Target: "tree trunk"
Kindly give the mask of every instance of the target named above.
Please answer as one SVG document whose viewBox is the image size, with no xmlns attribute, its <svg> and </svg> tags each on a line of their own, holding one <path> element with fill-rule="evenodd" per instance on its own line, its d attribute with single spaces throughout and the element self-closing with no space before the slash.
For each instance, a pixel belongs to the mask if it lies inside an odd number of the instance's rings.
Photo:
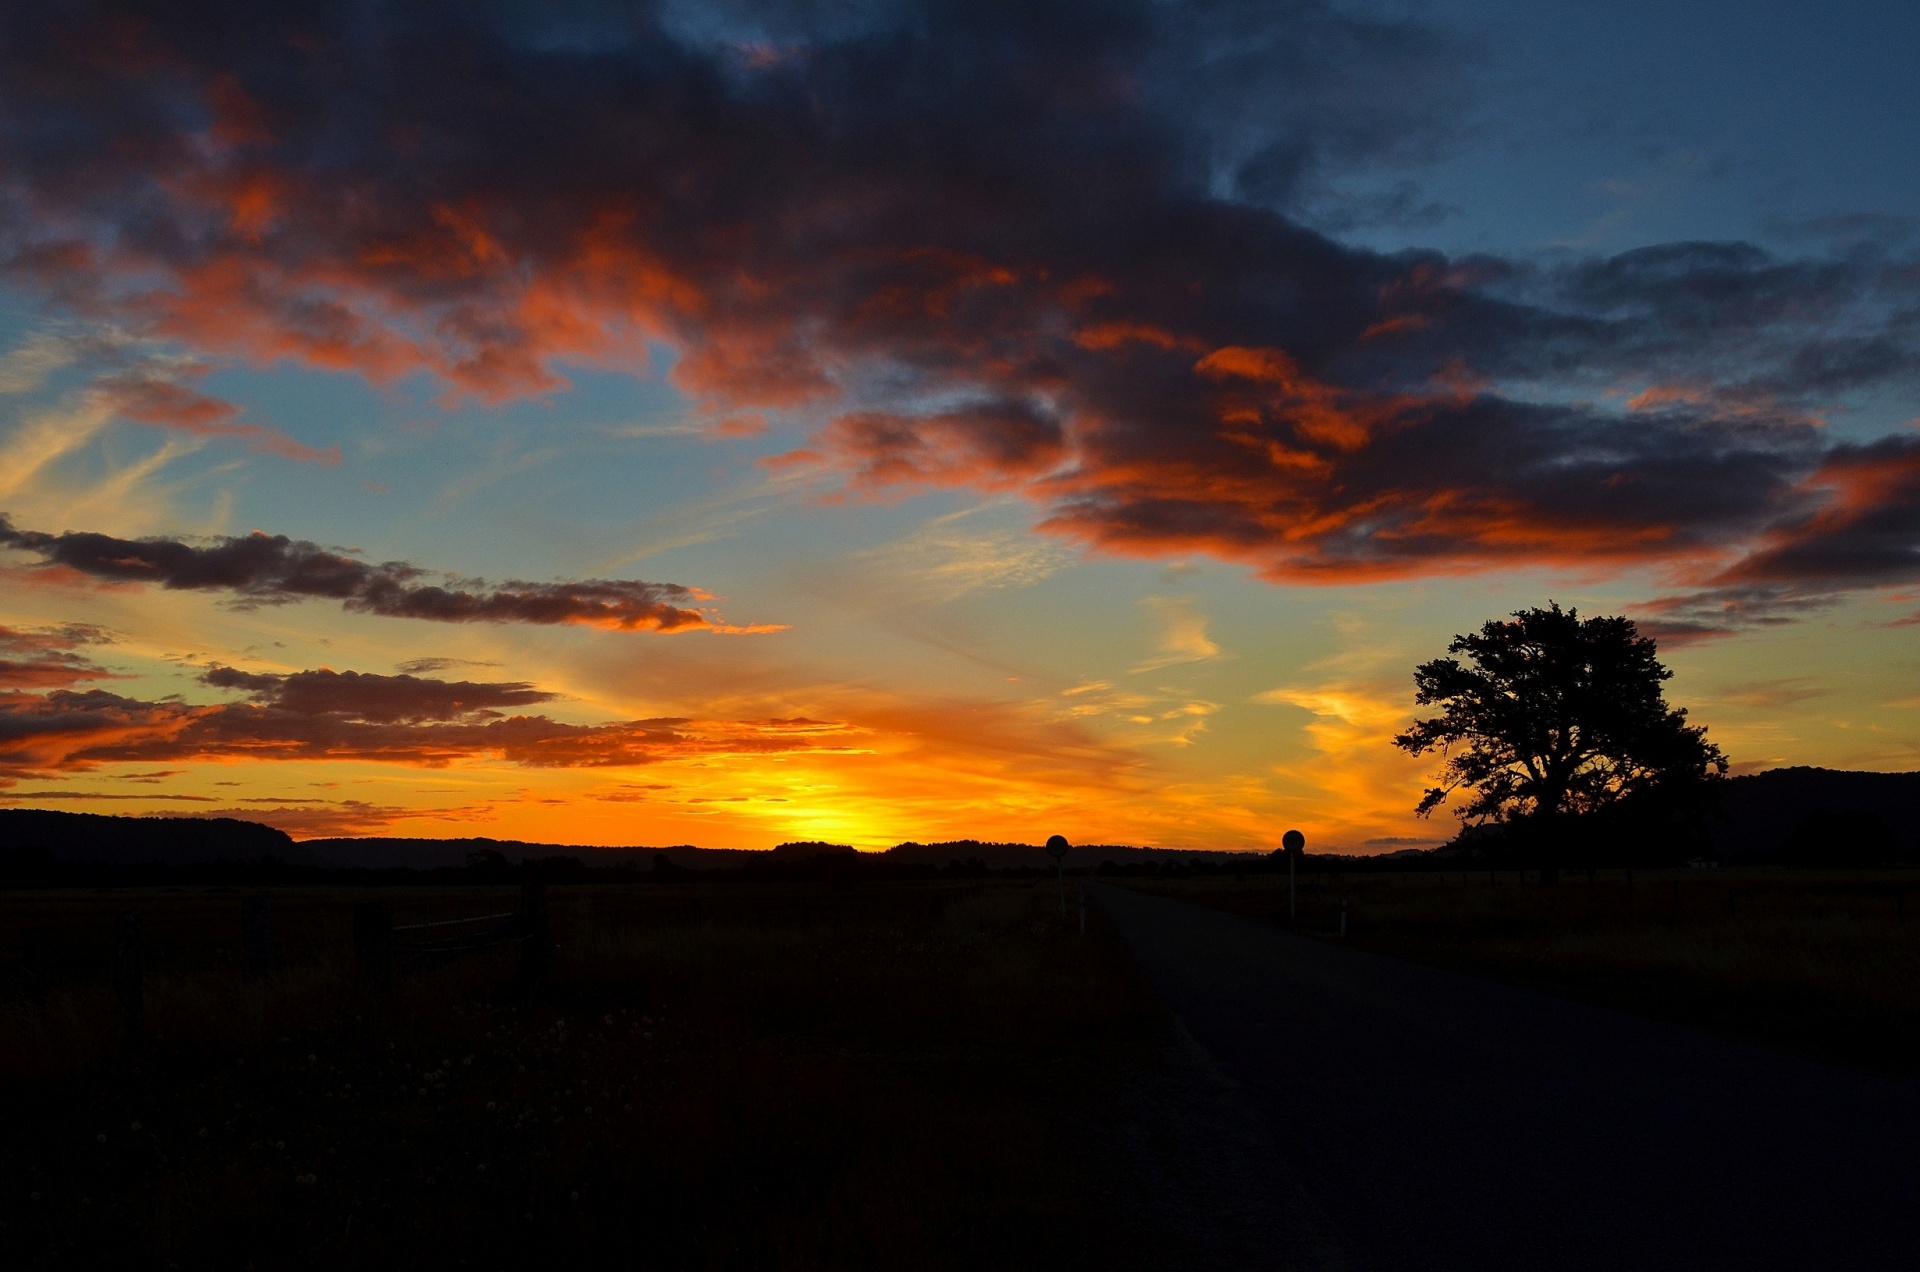
<svg viewBox="0 0 1920 1272">
<path fill-rule="evenodd" d="M 1565 830 L 1564 819 L 1557 814 L 1551 812 L 1538 819 L 1535 828 L 1535 855 L 1539 871 L 1539 882 L 1542 886 L 1557 885 L 1560 881 L 1560 865 L 1563 854 L 1563 842 Z"/>
</svg>

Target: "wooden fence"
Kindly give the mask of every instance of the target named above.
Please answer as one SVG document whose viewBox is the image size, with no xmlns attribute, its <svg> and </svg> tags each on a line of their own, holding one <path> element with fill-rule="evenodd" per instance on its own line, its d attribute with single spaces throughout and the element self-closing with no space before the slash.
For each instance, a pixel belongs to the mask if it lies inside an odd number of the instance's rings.
<svg viewBox="0 0 1920 1272">
<path fill-rule="evenodd" d="M 519 947 L 519 976 L 527 986 L 543 984 L 550 973 L 553 949 L 548 919 L 546 883 L 524 883 L 516 910 L 489 914 L 395 926 L 391 904 L 362 903 L 353 912 L 354 980 L 364 990 L 383 995 L 396 971 L 403 974 L 446 965 L 470 953 L 517 943 Z M 110 975 L 122 1038 L 129 1047 L 138 1046 L 144 1038 L 144 949 L 139 915 L 128 910 L 115 917 Z M 246 974 L 254 980 L 270 976 L 275 964 L 271 899 L 260 893 L 242 899 L 241 928 Z M 29 936 L 23 956 L 24 990 L 29 1000 L 44 1008 L 48 983 L 47 956 L 44 941 Z"/>
<path fill-rule="evenodd" d="M 520 945 L 520 976 L 526 983 L 543 983 L 550 968 L 552 946 L 548 921 L 546 886 L 543 882 L 523 884 L 518 909 L 514 911 L 400 926 L 393 925 L 391 905 L 367 902 L 354 908 L 354 940 L 357 977 L 363 982 L 380 988 L 389 981 L 397 964 L 404 971 L 441 966 L 469 953 L 515 943 Z"/>
</svg>

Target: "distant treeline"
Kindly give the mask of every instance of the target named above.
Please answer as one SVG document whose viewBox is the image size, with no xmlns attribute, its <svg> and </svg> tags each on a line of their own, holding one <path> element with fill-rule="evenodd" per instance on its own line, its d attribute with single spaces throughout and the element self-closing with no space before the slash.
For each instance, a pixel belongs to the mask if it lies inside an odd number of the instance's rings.
<svg viewBox="0 0 1920 1272">
<path fill-rule="evenodd" d="M 1685 863 L 1843 868 L 1920 864 L 1920 773 L 1889 774 L 1796 767 L 1766 771 L 1717 783 L 1712 804 L 1705 808 L 1668 809 L 1655 800 L 1626 800 L 1598 814 L 1467 828 L 1443 847 L 1416 854 L 1397 854 L 1404 868 L 1528 868 L 1548 865 L 1568 869 L 1672 866 Z"/>
<path fill-rule="evenodd" d="M 511 862 L 559 856 L 579 856 L 599 866 L 633 866 L 649 870 L 660 853 L 667 854 L 674 866 L 708 871 L 824 857 L 857 856 L 865 863 L 945 867 L 955 861 L 977 861 L 990 870 L 1013 868 L 1053 868 L 1041 844 L 963 840 L 929 843 L 905 842 L 880 853 L 858 853 L 852 846 L 821 841 L 786 842 L 770 850 L 719 849 L 680 845 L 661 847 L 587 847 L 477 838 L 439 840 L 387 838 L 318 839 L 301 842 L 299 848 L 326 863 L 341 867 L 434 869 L 463 867 L 475 853 L 494 852 Z M 1076 845 L 1069 855 L 1069 866 L 1092 866 L 1110 860 L 1118 862 L 1175 856 L 1196 860 L 1227 859 L 1245 854 L 1118 845 Z"/>
<path fill-rule="evenodd" d="M 821 841 L 792 842 L 768 851 L 674 847 L 592 848 L 476 838 L 450 840 L 375 838 L 295 840 L 268 826 L 230 818 L 124 817 L 28 809 L 0 809 L 0 886 L 194 884 L 502 882 L 538 877 L 555 882 L 671 882 L 695 878 L 769 881 L 919 879 L 1052 873 L 1053 864 L 1040 845 L 970 840 L 900 844 L 879 854 Z M 1535 867 L 1550 853 L 1556 868 L 1666 866 L 1702 859 L 1722 864 L 1833 867 L 1920 864 L 1920 773 L 1889 774 L 1788 767 L 1723 782 L 1717 808 L 1703 815 L 1671 816 L 1656 806 L 1626 804 L 1598 817 L 1558 819 L 1551 827 L 1471 828 L 1441 847 L 1368 857 L 1309 853 L 1296 867 L 1309 872 Z M 1065 858 L 1068 871 L 1127 876 L 1250 873 L 1286 869 L 1280 855 L 1077 844 Z"/>
<path fill-rule="evenodd" d="M 738 864 L 682 865 L 677 851 L 651 850 L 647 861 L 630 852 L 616 862 L 604 861 L 598 849 L 509 859 L 494 849 L 476 849 L 464 865 L 423 868 L 328 866 L 291 863 L 273 856 L 182 862 L 114 862 L 63 860 L 46 847 L 0 844 L 0 887 L 206 885 L 259 886 L 307 883 L 337 885 L 498 885 L 528 882 L 660 885 L 694 881 L 853 883 L 859 881 L 960 879 L 1052 875 L 1053 863 L 991 866 L 980 857 L 952 858 L 938 866 L 929 860 L 901 860 L 884 853 L 828 852 L 799 856 L 742 850 Z M 1208 872 L 1230 869 L 1228 864 L 1210 859 L 1181 862 L 1178 857 L 1208 858 L 1196 852 L 1118 864 L 1108 859 L 1097 864 L 1102 873 L 1146 874 Z M 1090 861 L 1068 868 L 1070 874 L 1084 873 L 1095 865 Z M 1256 855 L 1247 859 L 1257 866 L 1266 860 Z"/>
<path fill-rule="evenodd" d="M 455 840 L 351 839 L 296 841 L 278 830 L 240 820 L 181 817 L 126 817 L 0 808 L 0 887 L 299 884 L 507 883 L 539 878 L 550 882 L 655 883 L 689 880 L 826 881 L 956 878 L 1052 873 L 1054 865 L 1041 846 L 968 840 L 932 844 L 906 843 L 880 853 L 859 853 L 849 846 L 815 841 L 785 843 L 770 851 L 676 847 L 592 848 L 473 838 Z M 1099 845 L 1074 848 L 1067 863 L 1070 871 L 1182 860 L 1190 867 L 1245 858 L 1238 854 Z"/>
</svg>

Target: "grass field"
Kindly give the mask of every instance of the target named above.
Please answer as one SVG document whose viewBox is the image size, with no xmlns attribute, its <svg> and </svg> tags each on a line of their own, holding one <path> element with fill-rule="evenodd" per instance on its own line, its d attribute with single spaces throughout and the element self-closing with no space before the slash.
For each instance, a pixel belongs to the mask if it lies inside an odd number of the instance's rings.
<svg viewBox="0 0 1920 1272">
<path fill-rule="evenodd" d="M 1337 940 L 1340 909 L 1346 903 L 1350 943 L 1412 960 L 1440 964 L 1830 1058 L 1906 1074 L 1920 1073 L 1920 871 L 1741 870 L 1601 872 L 1593 879 L 1571 873 L 1557 886 L 1539 886 L 1537 875 L 1421 872 L 1301 875 L 1296 930 Z M 1287 881 L 1284 875 L 1219 876 L 1182 880 L 1130 881 L 1128 885 L 1287 925 Z"/>
<path fill-rule="evenodd" d="M 1164 1042 L 1165 1020 L 1098 916 L 1086 937 L 1060 923 L 1051 886 L 990 881 L 853 885 L 684 884 L 553 889 L 554 977 L 537 998 L 517 986 L 512 947 L 395 980 L 384 1003 L 354 988 L 350 909 L 369 898 L 391 902 L 400 923 L 513 909 L 512 890 L 285 888 L 272 893 L 280 967 L 263 982 L 240 971 L 240 892 L 205 888 L 0 893 L 0 1078 L 0 1240 L 11 1266 L 416 1267 L 913 1268 L 1155 1266 L 1150 1201 L 1107 1137 L 1116 1091 Z M 108 964 L 113 916 L 139 912 L 147 951 L 145 1044 L 129 1052 L 117 1038 Z M 39 935 L 50 982 L 43 1009 L 19 996 L 23 943 Z"/>
</svg>

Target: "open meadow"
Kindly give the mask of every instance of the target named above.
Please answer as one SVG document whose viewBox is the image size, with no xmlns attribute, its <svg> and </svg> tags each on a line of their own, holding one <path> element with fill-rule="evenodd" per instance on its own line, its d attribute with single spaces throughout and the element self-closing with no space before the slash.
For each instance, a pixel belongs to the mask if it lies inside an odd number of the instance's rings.
<svg viewBox="0 0 1920 1272">
<path fill-rule="evenodd" d="M 1052 883 L 990 880 L 837 885 L 684 883 L 552 888 L 553 969 L 543 987 L 522 985 L 511 945 L 415 972 L 398 959 L 385 994 L 355 980 L 353 906 L 378 899 L 402 925 L 513 909 L 515 889 L 482 887 L 274 888 L 275 970 L 250 979 L 241 959 L 241 890 L 206 888 L 0 892 L 0 1073 L 0 1219 L 12 1266 L 346 1267 L 361 1266 L 885 1267 L 1152 1266 L 1161 1256 L 1137 1177 L 1111 1139 L 1113 1102 L 1165 1043 L 1165 1018 L 1097 914 L 1087 935 L 1060 921 Z M 145 952 L 145 1040 L 130 1047 L 120 1036 L 109 966 L 116 915 L 138 913 Z"/>
<path fill-rule="evenodd" d="M 1574 872 L 1555 885 L 1541 886 L 1537 872 L 1343 871 L 1320 858 L 1298 881 L 1298 920 L 1289 921 L 1288 879 L 1284 873 L 1125 880 L 1128 886 L 1286 925 L 1303 933 L 1338 941 L 1344 906 L 1348 942 L 1360 947 L 1479 974 L 1832 1059 L 1905 1074 L 1920 1074 L 1920 874 L 1915 871 L 1750 869 Z"/>
</svg>

